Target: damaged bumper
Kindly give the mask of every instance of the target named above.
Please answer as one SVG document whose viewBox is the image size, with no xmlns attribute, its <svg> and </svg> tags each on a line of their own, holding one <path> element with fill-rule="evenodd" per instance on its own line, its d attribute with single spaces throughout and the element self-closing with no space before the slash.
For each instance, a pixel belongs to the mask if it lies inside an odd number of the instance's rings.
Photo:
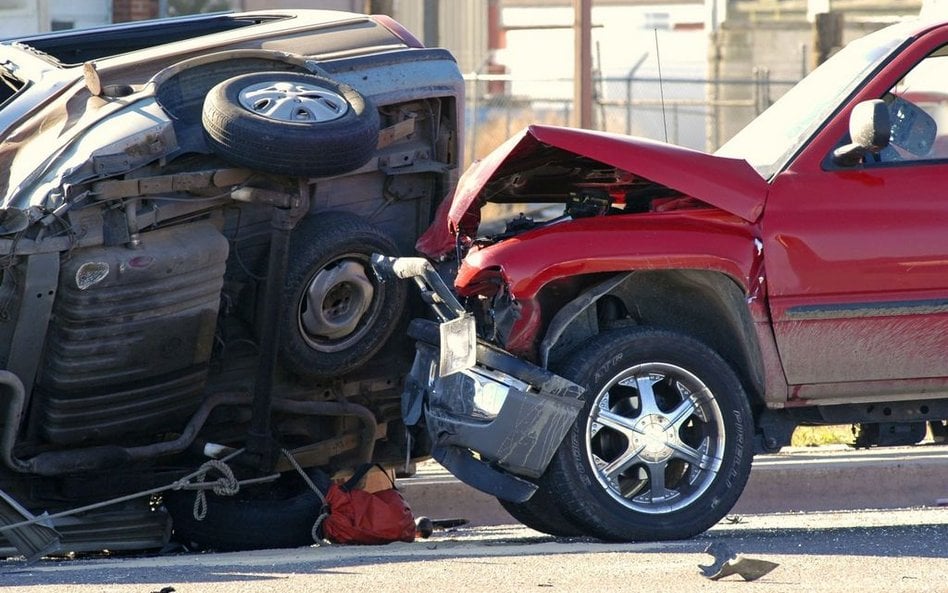
<svg viewBox="0 0 948 593">
<path fill-rule="evenodd" d="M 413 320 L 408 334 L 417 341 L 416 357 L 403 394 L 402 409 L 406 426 L 425 425 L 433 444 L 433 456 L 463 481 L 487 493 L 510 500 L 527 500 L 536 487 L 530 480 L 542 475 L 583 405 L 581 387 L 551 372 L 516 357 L 481 340 L 466 345 L 449 327 L 464 315 L 463 310 L 432 267 L 418 258 L 387 258 L 375 257 L 376 269 L 414 280 L 441 321 Z M 474 352 L 469 365 L 453 365 L 447 373 L 445 360 L 456 361 L 468 358 L 468 349 Z"/>
</svg>

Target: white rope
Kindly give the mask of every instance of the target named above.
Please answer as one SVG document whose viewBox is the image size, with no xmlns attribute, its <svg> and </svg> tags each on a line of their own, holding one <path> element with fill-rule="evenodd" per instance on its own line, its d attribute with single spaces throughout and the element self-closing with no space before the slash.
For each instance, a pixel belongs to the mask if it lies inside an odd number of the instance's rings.
<svg viewBox="0 0 948 593">
<path fill-rule="evenodd" d="M 311 528 L 311 536 L 314 542 L 318 545 L 322 545 L 325 541 L 319 534 L 319 529 L 324 519 L 330 515 L 329 506 L 324 495 L 305 472 L 288 450 L 282 448 L 282 452 L 290 462 L 311 490 L 316 493 L 322 503 L 321 512 Z"/>
<path fill-rule="evenodd" d="M 177 490 L 193 484 L 189 480 L 190 476 L 195 479 L 194 485 L 204 486 L 196 492 L 193 510 L 193 516 L 197 521 L 201 521 L 206 517 L 208 510 L 206 490 L 211 489 L 219 496 L 233 496 L 239 492 L 240 486 L 234 475 L 233 471 L 223 460 L 209 460 L 200 466 L 199 470 L 184 479 L 180 480 L 173 485 L 173 489 Z M 205 476 L 212 470 L 217 471 L 221 476 L 212 482 L 205 482 Z"/>
</svg>

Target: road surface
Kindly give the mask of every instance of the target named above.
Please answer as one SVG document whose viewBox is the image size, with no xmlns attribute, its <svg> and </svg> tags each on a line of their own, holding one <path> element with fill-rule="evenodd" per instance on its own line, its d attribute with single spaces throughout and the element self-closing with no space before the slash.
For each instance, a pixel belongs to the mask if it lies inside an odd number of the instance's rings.
<svg viewBox="0 0 948 593">
<path fill-rule="evenodd" d="M 384 546 L 327 546 L 245 553 L 86 558 L 61 561 L 45 560 L 29 567 L 18 561 L 0 562 L 0 583 L 6 591 L 37 593 L 150 593 L 330 592 L 335 593 L 364 592 L 405 593 L 466 591 L 492 593 L 542 591 L 579 592 L 747 592 L 948 593 L 948 507 L 923 509 L 858 511 L 733 516 L 700 537 L 691 540 L 660 543 L 620 544 L 578 540 L 557 540 L 519 526 L 486 526 L 437 532 L 430 539 Z M 780 563 L 773 572 L 750 584 L 735 576 L 714 583 L 699 574 L 698 564 L 710 564 L 713 559 L 702 551 L 712 542 L 722 542 L 745 556 Z"/>
</svg>

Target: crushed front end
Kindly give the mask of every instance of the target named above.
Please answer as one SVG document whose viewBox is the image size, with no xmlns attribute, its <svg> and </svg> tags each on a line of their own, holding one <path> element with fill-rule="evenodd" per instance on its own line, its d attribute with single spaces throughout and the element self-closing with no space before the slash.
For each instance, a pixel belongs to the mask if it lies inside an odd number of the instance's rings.
<svg viewBox="0 0 948 593">
<path fill-rule="evenodd" d="M 746 163 L 636 138 L 563 128 L 532 125 L 465 171 L 450 202 L 442 204 L 432 225 L 415 246 L 426 258 L 374 259 L 378 273 L 413 279 L 438 321 L 415 320 L 409 332 L 417 344 L 417 355 L 402 399 L 405 425 L 418 428 L 414 437 L 430 439 L 431 454 L 461 480 L 501 499 L 516 518 L 517 502 L 545 509 L 544 477 L 571 430 L 584 430 L 583 410 L 588 408 L 586 385 L 565 379 L 574 352 L 589 340 L 616 329 L 661 324 L 668 314 L 698 323 L 706 317 L 689 304 L 689 297 L 710 284 L 729 298 L 740 299 L 727 276 L 749 285 L 757 255 L 750 224 L 761 212 L 764 183 Z M 612 451 L 635 441 L 643 428 L 620 427 L 603 432 L 603 467 L 615 460 Z M 487 204 L 524 208 L 502 226 L 480 211 Z M 589 423 L 590 431 L 598 432 L 606 423 Z M 581 525 L 575 533 L 592 532 Z"/>
</svg>

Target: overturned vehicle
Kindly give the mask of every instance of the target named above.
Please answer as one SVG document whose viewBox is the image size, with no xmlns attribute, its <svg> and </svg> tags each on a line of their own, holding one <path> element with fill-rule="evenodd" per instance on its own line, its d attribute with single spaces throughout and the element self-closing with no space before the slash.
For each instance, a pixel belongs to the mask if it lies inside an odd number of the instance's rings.
<svg viewBox="0 0 948 593">
<path fill-rule="evenodd" d="M 403 401 L 403 418 L 417 440 L 430 439 L 433 456 L 466 482 L 499 498 L 506 510 L 531 528 L 557 535 L 590 535 L 615 541 L 685 538 L 709 528 L 734 506 L 748 478 L 754 451 L 779 451 L 797 425 L 857 423 L 868 428 L 868 446 L 916 442 L 929 427 L 943 441 L 948 413 L 948 237 L 948 204 L 941 192 L 948 170 L 948 25 L 912 22 L 889 27 L 852 43 L 811 74 L 713 155 L 638 138 L 547 126 L 531 126 L 464 173 L 453 198 L 417 246 L 428 258 L 377 258 L 377 267 L 416 281 L 436 319 L 414 321 L 408 332 L 417 340 L 417 354 Z M 536 214 L 518 216 L 498 231 L 481 224 L 481 208 L 490 203 L 522 204 Z"/>
<path fill-rule="evenodd" d="M 171 530 L 180 541 L 223 549 L 306 544 L 320 506 L 301 475 L 316 467 L 330 475 L 369 461 L 394 464 L 406 451 L 399 400 L 412 352 L 402 322 L 418 300 L 401 283 L 380 281 L 370 268 L 371 253 L 408 254 L 457 180 L 462 85 L 455 61 L 445 50 L 427 49 L 389 17 L 313 10 L 209 15 L 34 36 L 0 44 L 0 74 L 4 80 L 0 122 L 0 421 L 0 518 L 3 552 L 34 557 L 50 552 L 157 548 L 167 544 Z M 218 494 L 200 492 L 194 481 L 216 484 Z M 204 511 L 194 512 L 196 495 Z"/>
</svg>

